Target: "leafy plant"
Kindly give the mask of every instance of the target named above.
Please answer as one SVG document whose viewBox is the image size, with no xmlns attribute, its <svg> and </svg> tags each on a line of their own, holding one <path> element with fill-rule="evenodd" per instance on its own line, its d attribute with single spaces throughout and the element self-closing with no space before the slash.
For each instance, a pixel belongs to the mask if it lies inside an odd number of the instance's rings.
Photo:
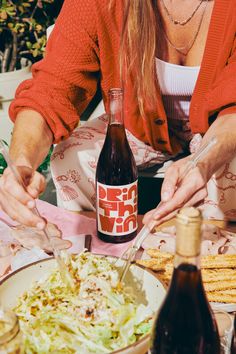
<svg viewBox="0 0 236 354">
<path fill-rule="evenodd" d="M 45 50 L 46 40 L 46 30 L 55 20 L 60 10 L 63 0 L 0 0 L 0 72 L 12 71 L 23 67 L 29 61 L 33 63 L 41 59 Z"/>
<path fill-rule="evenodd" d="M 2 154 L 0 154 L 0 177 L 2 175 L 4 171 L 7 166 L 7 164 Z"/>
<path fill-rule="evenodd" d="M 42 163 L 38 168 L 37 171 L 43 174 L 48 171 L 50 163 L 50 158 L 53 151 L 53 146 L 51 146 L 51 147 L 48 154 L 45 159 Z"/>
</svg>

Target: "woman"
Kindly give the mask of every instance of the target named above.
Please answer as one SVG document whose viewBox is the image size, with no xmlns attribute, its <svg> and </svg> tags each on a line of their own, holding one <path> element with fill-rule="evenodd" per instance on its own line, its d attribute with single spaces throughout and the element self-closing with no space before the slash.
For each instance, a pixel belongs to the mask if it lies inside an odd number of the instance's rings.
<svg viewBox="0 0 236 354">
<path fill-rule="evenodd" d="M 10 152 L 23 177 L 30 181 L 26 192 L 21 188 L 7 168 L 0 182 L 0 198 L 2 209 L 19 222 L 43 228 L 45 223 L 30 211 L 34 204 L 34 200 L 46 185 L 43 177 L 33 171 L 45 157 L 51 144 L 65 140 L 56 147 L 52 160 L 52 169 L 55 182 L 63 198 L 65 207 L 75 210 L 86 208 L 93 209 L 94 178 L 97 159 L 104 137 L 106 125 L 106 117 L 92 121 L 78 129 L 79 116 L 84 110 L 100 85 L 106 107 L 108 91 L 111 87 L 120 87 L 122 81 L 125 91 L 125 123 L 129 140 L 138 165 L 142 168 L 164 161 L 188 149 L 195 134 L 202 134 L 202 143 L 207 143 L 214 135 L 217 139 L 217 144 L 194 170 L 186 176 L 176 191 L 177 181 L 189 158 L 181 159 L 167 170 L 162 190 L 163 205 L 159 210 L 159 220 L 183 205 L 196 204 L 207 196 L 206 186 L 208 181 L 217 170 L 233 159 L 236 151 L 236 54 L 235 50 L 236 6 L 235 0 L 110 0 L 86 0 L 66 0 L 48 44 L 45 58 L 33 66 L 33 78 L 20 85 L 10 109 L 10 116 L 16 122 Z M 150 213 L 143 219 L 147 223 Z"/>
</svg>

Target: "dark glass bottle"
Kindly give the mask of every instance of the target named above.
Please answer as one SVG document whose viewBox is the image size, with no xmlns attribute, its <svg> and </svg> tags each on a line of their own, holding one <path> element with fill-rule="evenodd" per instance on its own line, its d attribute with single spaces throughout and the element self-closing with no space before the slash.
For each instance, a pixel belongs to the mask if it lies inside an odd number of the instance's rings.
<svg viewBox="0 0 236 354">
<path fill-rule="evenodd" d="M 232 341 L 231 348 L 231 354 L 236 354 L 236 316 L 235 314 L 234 321 L 234 329 Z"/>
<path fill-rule="evenodd" d="M 118 88 L 109 90 L 110 107 L 109 120 L 105 141 L 99 157 L 96 173 L 96 185 L 97 205 L 96 209 L 97 215 L 97 233 L 99 238 L 104 241 L 114 243 L 120 243 L 130 241 L 136 236 L 137 230 L 137 169 L 134 158 L 127 139 L 124 126 L 123 113 L 123 90 Z"/>
<path fill-rule="evenodd" d="M 201 215 L 198 209 L 192 208 L 183 208 L 178 214 L 176 220 L 177 233 L 176 238 L 176 251 L 174 263 L 174 270 L 170 286 L 164 302 L 158 314 L 153 329 L 153 333 L 151 347 L 151 354 L 220 354 L 220 341 L 217 326 L 204 291 L 199 263 L 200 248 L 201 242 Z"/>
</svg>

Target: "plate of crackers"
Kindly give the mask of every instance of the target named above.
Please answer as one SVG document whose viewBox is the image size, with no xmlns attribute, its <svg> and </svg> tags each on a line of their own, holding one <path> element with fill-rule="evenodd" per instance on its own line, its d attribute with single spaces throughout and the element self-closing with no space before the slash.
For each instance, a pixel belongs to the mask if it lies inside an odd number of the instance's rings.
<svg viewBox="0 0 236 354">
<path fill-rule="evenodd" d="M 210 254 L 202 255 L 201 260 L 201 268 L 203 283 L 207 296 L 212 308 L 231 312 L 236 311 L 236 252 L 234 253 L 226 254 Z M 167 286 L 169 285 L 172 275 L 173 270 L 174 252 L 168 252 L 164 249 L 156 248 L 148 248 L 146 246 L 141 258 L 141 259 L 136 260 L 137 263 L 155 272 L 157 277 Z M 159 229 L 159 231 L 166 230 L 166 225 L 162 225 Z M 167 224 L 173 228 L 174 220 L 173 220 Z M 222 227 L 219 225 L 213 222 L 211 223 L 218 228 Z M 235 241 L 236 239 L 236 232 L 235 234 Z M 233 234 L 231 231 L 231 237 Z M 155 232 L 153 236 L 155 238 Z"/>
</svg>

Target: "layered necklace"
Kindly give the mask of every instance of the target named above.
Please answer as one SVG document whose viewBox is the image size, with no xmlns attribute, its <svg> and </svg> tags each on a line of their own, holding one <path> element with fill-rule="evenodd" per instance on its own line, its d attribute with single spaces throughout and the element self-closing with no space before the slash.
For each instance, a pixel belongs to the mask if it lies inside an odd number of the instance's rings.
<svg viewBox="0 0 236 354">
<path fill-rule="evenodd" d="M 207 5 L 209 0 L 206 0 L 204 10 L 203 10 L 195 33 L 194 34 L 193 38 L 191 39 L 187 45 L 180 47 L 176 46 L 169 38 L 166 32 L 163 27 L 163 32 L 166 39 L 169 44 L 179 53 L 185 56 L 187 55 L 193 46 L 199 33 L 203 20 L 205 12 L 206 12 Z M 165 11 L 167 15 L 170 20 L 174 25 L 185 26 L 194 16 L 202 4 L 204 0 L 201 0 L 194 9 L 193 11 L 187 19 L 181 21 L 179 20 L 174 19 L 172 15 L 170 13 L 164 1 L 165 0 L 160 0 Z"/>
<path fill-rule="evenodd" d="M 171 21 L 172 22 L 176 25 L 184 26 L 185 25 L 193 18 L 195 14 L 202 4 L 204 0 L 201 0 L 197 5 L 190 16 L 185 20 L 181 21 L 174 19 L 170 13 L 164 1 L 165 0 L 161 0 L 163 7 L 167 15 Z"/>
</svg>

